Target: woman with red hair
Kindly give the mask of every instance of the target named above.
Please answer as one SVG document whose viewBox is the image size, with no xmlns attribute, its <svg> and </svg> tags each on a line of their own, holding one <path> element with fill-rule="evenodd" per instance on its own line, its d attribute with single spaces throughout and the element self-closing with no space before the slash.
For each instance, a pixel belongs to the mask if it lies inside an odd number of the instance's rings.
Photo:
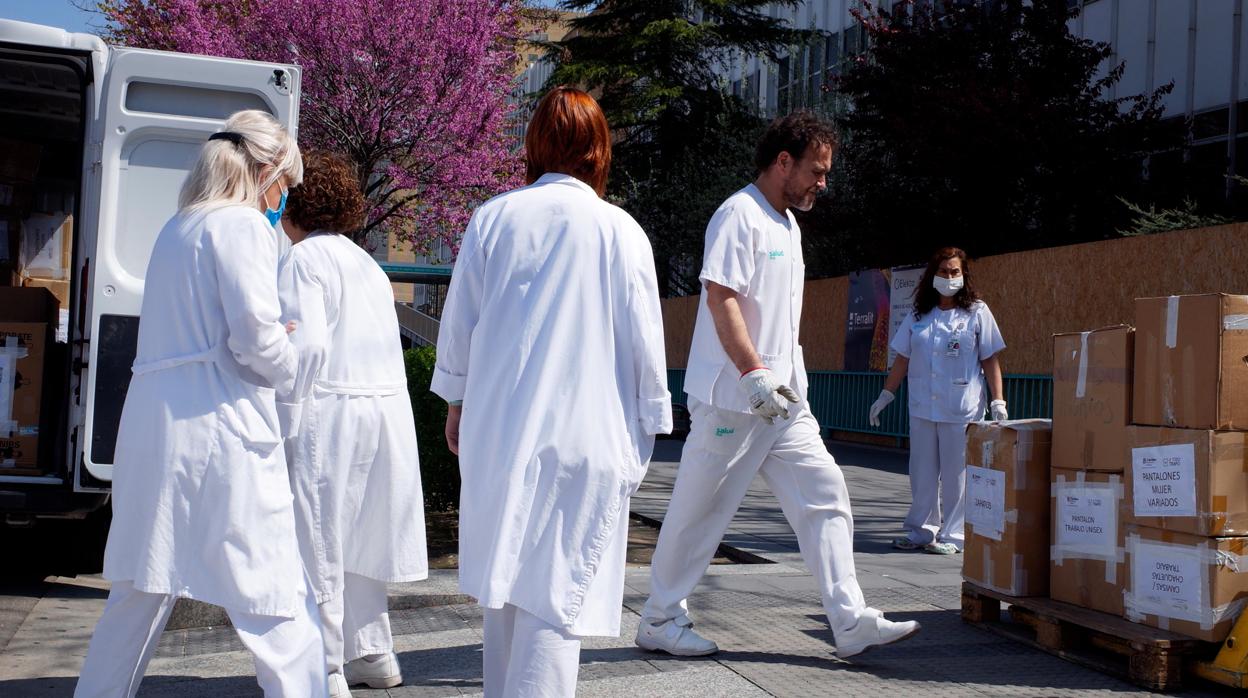
<svg viewBox="0 0 1248 698">
<path fill-rule="evenodd" d="M 667 390 L 662 325 L 652 251 L 645 233 L 626 212 L 602 200 L 611 156 L 609 127 L 598 104 L 584 91 L 560 86 L 540 100 L 526 136 L 527 186 L 501 195 L 480 206 L 466 228 L 442 317 L 432 389 L 450 403 L 446 431 L 449 446 L 460 457 L 460 588 L 484 606 L 484 686 L 486 697 L 574 696 L 581 637 L 619 635 L 629 500 L 647 470 L 655 434 L 671 432 L 670 396 Z"/>
</svg>

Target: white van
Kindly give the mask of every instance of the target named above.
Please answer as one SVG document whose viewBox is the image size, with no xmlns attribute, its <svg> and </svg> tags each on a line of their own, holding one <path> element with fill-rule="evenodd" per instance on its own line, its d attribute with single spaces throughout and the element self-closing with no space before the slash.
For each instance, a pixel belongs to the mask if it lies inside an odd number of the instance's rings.
<svg viewBox="0 0 1248 698">
<path fill-rule="evenodd" d="M 178 191 L 202 144 L 234 111 L 263 108 L 294 132 L 297 124 L 300 74 L 295 66 L 107 46 L 99 37 L 0 18 L 0 226 L 10 230 L 9 238 L 0 237 L 3 257 L 20 260 L 23 253 L 5 246 L 20 246 L 38 225 L 57 230 L 65 265 L 55 293 L 60 296 L 59 333 L 44 357 L 49 362 L 38 431 L 38 461 L 17 469 L 0 454 L 0 513 L 8 524 L 25 525 L 40 517 L 79 518 L 107 502 L 118 422 L 131 375 L 145 272 L 156 235 L 175 210 Z M 6 265 L 1 267 L 0 286 L 40 284 Z M 5 321 L 6 308 L 0 306 L 0 322 Z"/>
</svg>

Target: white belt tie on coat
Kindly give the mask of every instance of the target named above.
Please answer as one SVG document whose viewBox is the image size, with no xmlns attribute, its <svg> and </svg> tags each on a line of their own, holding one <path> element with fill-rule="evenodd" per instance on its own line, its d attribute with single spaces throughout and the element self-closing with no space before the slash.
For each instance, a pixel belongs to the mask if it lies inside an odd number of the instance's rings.
<svg viewBox="0 0 1248 698">
<path fill-rule="evenodd" d="M 313 395 L 327 394 L 355 396 L 384 397 L 407 392 L 407 383 L 360 383 L 341 381 L 333 381 L 322 379 L 316 379 L 313 383 Z"/>
<path fill-rule="evenodd" d="M 222 345 L 217 345 L 205 351 L 141 363 L 132 364 L 132 373 L 136 376 L 165 370 L 192 363 L 218 363 L 222 352 Z"/>
</svg>

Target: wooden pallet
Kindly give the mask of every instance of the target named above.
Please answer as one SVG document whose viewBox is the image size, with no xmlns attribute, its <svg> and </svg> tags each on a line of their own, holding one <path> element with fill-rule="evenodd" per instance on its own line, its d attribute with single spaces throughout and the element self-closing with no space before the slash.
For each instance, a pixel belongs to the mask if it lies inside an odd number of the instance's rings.
<svg viewBox="0 0 1248 698">
<path fill-rule="evenodd" d="M 1046 598 L 1014 597 L 964 582 L 962 594 L 962 618 L 966 622 L 999 635 L 1020 641 L 1080 665 L 1117 676 L 1150 690 L 1170 691 L 1182 688 L 1183 666 L 1190 659 L 1212 657 L 1219 645 L 1131 622 L 1119 617 Z M 1008 605 L 1008 617 L 1002 617 L 1002 602 Z"/>
</svg>

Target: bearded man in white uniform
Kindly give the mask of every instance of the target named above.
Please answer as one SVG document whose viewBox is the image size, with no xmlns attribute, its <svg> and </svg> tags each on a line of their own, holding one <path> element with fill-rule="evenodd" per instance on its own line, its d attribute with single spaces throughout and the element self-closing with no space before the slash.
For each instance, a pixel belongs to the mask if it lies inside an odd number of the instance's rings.
<svg viewBox="0 0 1248 698">
<path fill-rule="evenodd" d="M 759 143 L 755 160 L 758 179 L 724 201 L 708 225 L 701 279 L 703 285 L 685 382 L 692 422 L 673 493 L 652 562 L 651 591 L 636 638 L 640 647 L 688 657 L 716 653 L 718 645 L 694 632 L 685 600 L 699 581 L 753 478 L 760 472 L 780 502 L 809 568 L 818 580 L 839 657 L 851 657 L 871 647 L 905 639 L 920 630 L 916 621 L 889 622 L 879 610 L 867 607 L 855 576 L 850 498 L 841 470 L 823 445 L 818 424 L 806 403 L 807 378 L 798 339 L 804 276 L 799 226 L 789 209 L 809 210 L 826 183 L 837 141 L 834 131 L 810 113 L 800 112 L 775 120 Z"/>
</svg>

